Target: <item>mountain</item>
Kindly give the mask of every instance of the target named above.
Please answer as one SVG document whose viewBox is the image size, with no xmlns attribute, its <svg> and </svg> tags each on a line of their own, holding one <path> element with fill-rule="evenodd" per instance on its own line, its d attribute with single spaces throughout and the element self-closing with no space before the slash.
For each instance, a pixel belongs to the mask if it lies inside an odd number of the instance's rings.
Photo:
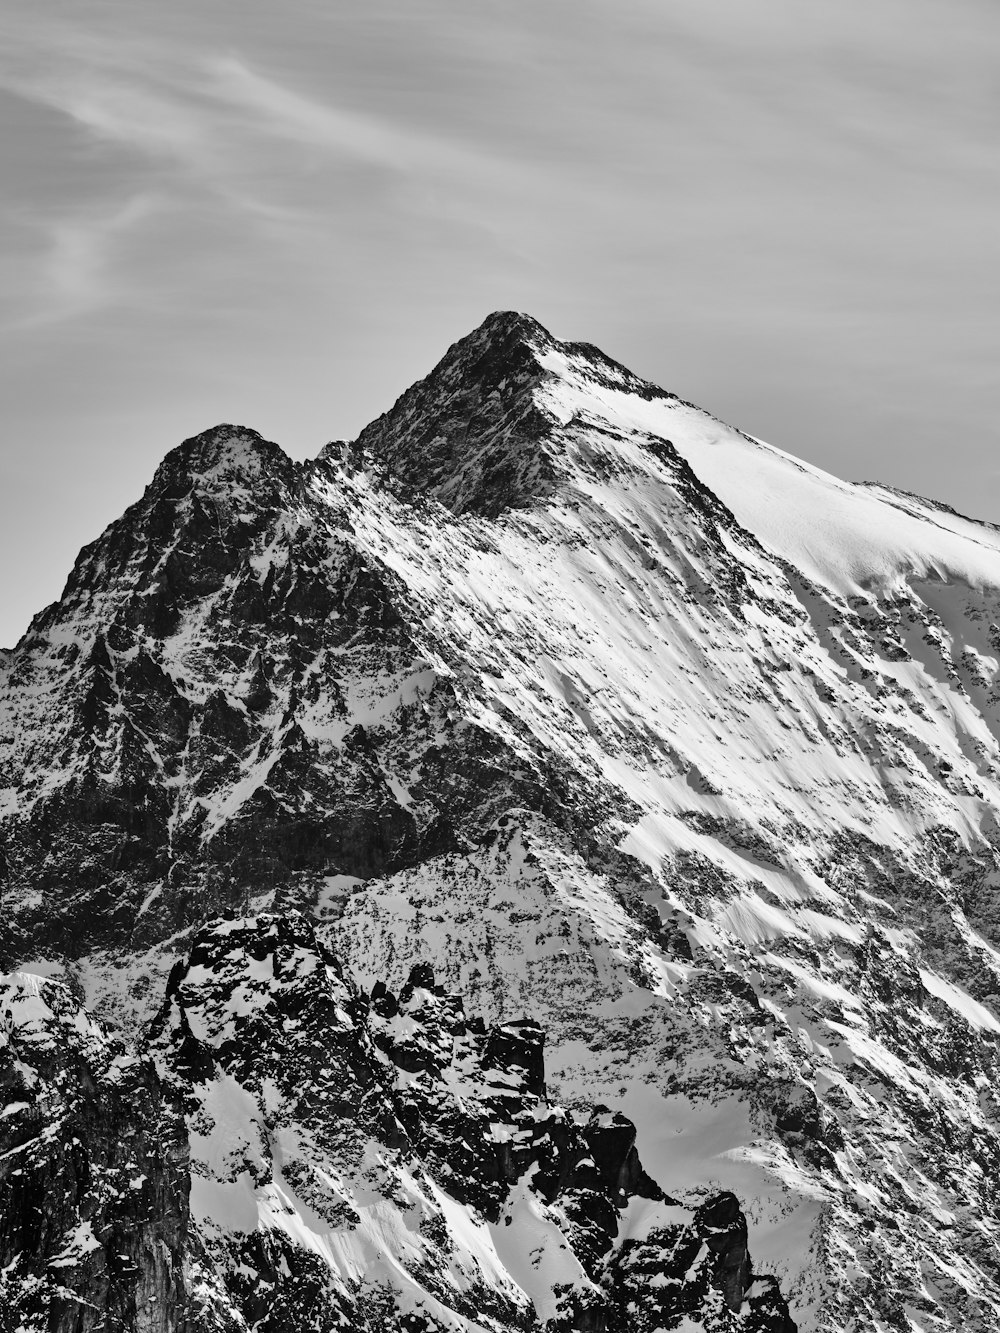
<svg viewBox="0 0 1000 1333">
<path fill-rule="evenodd" d="M 85 1190 L 53 1146 L 70 1098 L 100 1175 L 142 1161 L 169 1259 L 119 1282 L 125 1328 L 336 1328 L 594 1328 L 1000 1329 L 998 1034 L 1000 1030 L 1000 530 L 899 490 L 842 482 L 727 426 L 584 344 L 559 342 L 527 315 L 492 315 L 358 437 L 301 466 L 247 428 L 218 426 L 170 453 L 142 498 L 80 555 L 64 591 L 0 665 L 0 827 L 3 873 L 2 963 L 12 971 L 5 1070 L 40 1143 L 32 1189 L 68 1199 L 53 1226 L 14 1251 L 44 1269 L 71 1227 L 99 1218 L 65 1285 L 92 1303 L 132 1214 Z M 636 1154 L 617 1193 L 578 1172 L 603 1116 Z M 521 1143 L 526 1114 L 552 1141 L 496 1168 L 496 1140 Z M 32 1035 L 59 1023 L 58 1059 L 23 1054 L 22 1014 Z M 279 987 L 278 938 L 307 971 Z M 544 1087 L 524 1048 L 545 1038 Z M 497 1069 L 520 1099 L 497 1103 Z M 135 1137 L 158 1125 L 155 1150 Z M 596 1190 L 586 1224 L 578 1200 Z"/>
</svg>

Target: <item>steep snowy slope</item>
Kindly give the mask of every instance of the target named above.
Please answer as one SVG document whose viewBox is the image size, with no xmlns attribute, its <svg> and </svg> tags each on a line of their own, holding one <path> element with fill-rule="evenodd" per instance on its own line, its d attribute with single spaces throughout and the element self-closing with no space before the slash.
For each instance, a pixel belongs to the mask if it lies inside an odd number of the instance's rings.
<svg viewBox="0 0 1000 1333">
<path fill-rule="evenodd" d="M 400 989 L 421 961 L 490 1021 L 535 1020 L 547 1027 L 549 1089 L 571 1107 L 600 1101 L 636 1122 L 645 1167 L 686 1205 L 730 1189 L 747 1209 L 754 1253 L 781 1281 L 800 1329 L 1000 1329 L 999 1102 L 1000 533 L 915 496 L 841 482 L 735 431 L 581 344 L 560 343 L 525 315 L 491 317 L 357 439 L 300 468 L 250 431 L 221 427 L 173 451 L 141 501 L 81 556 L 61 602 L 43 612 L 4 667 L 0 737 L 8 964 L 65 977 L 108 1014 L 156 1008 L 162 976 L 201 920 L 267 906 L 312 911 L 358 981 Z"/>
<path fill-rule="evenodd" d="M 595 418 L 631 433 L 669 439 L 711 490 L 768 549 L 816 581 L 846 596 L 874 592 L 884 595 L 904 588 L 912 580 L 960 581 L 977 587 L 995 585 L 1000 530 L 965 518 L 940 504 L 877 485 L 859 486 L 841 480 L 722 423 L 693 405 L 634 384 L 627 376 L 604 376 L 605 382 L 595 387 L 591 351 L 554 346 L 539 357 L 540 364 L 553 376 L 543 391 L 546 404 L 566 421 Z"/>
</svg>

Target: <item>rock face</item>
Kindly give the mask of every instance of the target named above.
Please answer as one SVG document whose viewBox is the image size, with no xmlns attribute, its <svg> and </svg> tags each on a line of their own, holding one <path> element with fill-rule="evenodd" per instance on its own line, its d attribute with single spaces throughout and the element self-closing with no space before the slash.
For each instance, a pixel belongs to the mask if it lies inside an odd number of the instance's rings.
<svg viewBox="0 0 1000 1333">
<path fill-rule="evenodd" d="M 172 970 L 164 1003 L 137 1051 L 118 1050 L 60 984 L 18 974 L 5 981 L 0 1227 L 5 1330 L 229 1331 L 376 1330 L 653 1330 L 695 1313 L 720 1328 L 794 1330 L 779 1295 L 765 1308 L 748 1291 L 753 1284 L 745 1217 L 727 1193 L 688 1213 L 645 1174 L 635 1150 L 635 1127 L 620 1114 L 566 1110 L 544 1096 L 543 1031 L 528 1020 L 492 1028 L 465 1017 L 461 999 L 437 986 L 427 965 L 417 966 L 398 997 L 380 985 L 370 997 L 358 991 L 306 919 L 294 914 L 224 921 L 198 934 L 189 958 Z"/>
<path fill-rule="evenodd" d="M 44 1328 L 51 1333 L 82 1333 L 111 1327 L 153 1333 L 184 1329 L 189 1296 L 183 1262 L 189 1245 L 188 1146 L 181 1107 L 158 1075 L 150 1058 L 125 1051 L 95 1024 L 60 983 L 16 973 L 0 985 L 0 1326 L 7 1333 Z"/>
<path fill-rule="evenodd" d="M 4 778 L 19 788 L 17 812 L 8 823 L 5 852 L 10 883 L 34 891 L 20 896 L 12 948 L 26 941 L 73 955 L 99 942 L 153 942 L 221 908 L 238 908 L 249 894 L 332 868 L 363 876 L 419 859 L 422 847 L 446 846 L 446 835 L 398 804 L 380 763 L 374 726 L 387 676 L 399 695 L 386 706 L 401 722 L 421 694 L 420 680 L 428 674 L 391 603 L 384 580 L 337 531 L 335 516 L 311 513 L 297 468 L 275 447 L 249 431 L 220 426 L 169 454 L 143 499 L 79 558 L 62 600 L 35 620 L 10 677 L 19 726 Z"/>
<path fill-rule="evenodd" d="M 1000 1217 L 992 1181 L 1000 1144 L 1000 531 L 888 487 L 843 484 L 721 423 L 584 344 L 561 343 L 525 315 L 497 314 L 449 350 L 439 365 L 353 442 L 333 444 L 302 466 L 246 428 L 218 426 L 168 454 L 144 496 L 81 555 L 63 593 L 0 663 L 0 952 L 4 966 L 59 979 L 102 1021 L 135 1041 L 171 985 L 154 1041 L 159 1081 L 122 1102 L 180 1096 L 191 1130 L 197 1241 L 173 1286 L 228 1318 L 260 1323 L 262 1294 L 297 1263 L 285 1319 L 322 1320 L 332 1271 L 344 1319 L 361 1319 L 359 1300 L 401 1301 L 397 1264 L 375 1239 L 332 1256 L 283 1233 L 281 1199 L 254 1192 L 275 1178 L 271 1095 L 299 1136 L 280 1149 L 325 1208 L 355 1207 L 367 1157 L 313 1117 L 323 1088 L 386 1153 L 409 1143 L 429 1181 L 499 1234 L 495 1318 L 592 1321 L 720 1319 L 785 1318 L 774 1280 L 803 1330 L 1000 1329 Z M 171 974 L 207 921 L 267 912 L 318 922 L 338 960 L 326 1019 L 307 1039 L 281 1027 L 304 1071 L 294 1086 L 273 1073 L 259 1087 L 198 997 L 198 970 Z M 687 1209 L 685 1238 L 706 1293 L 690 1314 L 655 1312 L 675 1289 L 657 1278 L 660 1250 L 641 1230 L 645 1187 L 638 1162 Z M 190 1099 L 232 1093 L 238 1145 L 224 1171 L 201 1141 Z M 241 985 L 262 1054 L 288 1015 L 249 975 Z M 530 1099 L 566 1110 L 541 1157 L 517 1116 Z M 568 1279 L 539 1238 L 537 1196 L 580 1268 Z M 432 1197 L 382 1164 L 371 1197 Z M 517 1069 L 518 1104 L 482 1090 L 499 1069 Z M 489 1097 L 518 1131 L 484 1138 Z M 446 1287 L 478 1292 L 467 1254 Z M 480 1034 L 452 1006 L 455 993 L 486 1023 Z M 470 1102 L 459 1087 L 467 1058 L 477 1090 Z M 428 1298 L 469 1320 L 439 1285 Z"/>
</svg>

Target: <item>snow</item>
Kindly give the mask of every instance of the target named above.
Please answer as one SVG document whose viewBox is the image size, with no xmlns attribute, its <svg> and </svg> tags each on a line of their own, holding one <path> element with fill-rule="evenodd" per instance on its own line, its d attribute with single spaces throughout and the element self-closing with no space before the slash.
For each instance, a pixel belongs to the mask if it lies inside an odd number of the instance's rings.
<svg viewBox="0 0 1000 1333">
<path fill-rule="evenodd" d="M 658 1228 L 690 1225 L 692 1217 L 691 1210 L 682 1207 L 642 1198 L 637 1196 L 631 1199 L 622 1213 L 618 1236 L 619 1242 L 626 1240 L 642 1241 L 647 1239 L 651 1231 Z"/>
<path fill-rule="evenodd" d="M 670 441 L 696 473 L 768 550 L 793 564 L 810 578 L 843 596 L 892 591 L 912 579 L 995 587 L 1000 583 L 1000 533 L 926 501 L 884 487 L 847 483 L 762 441 L 726 426 L 708 413 L 674 398 L 647 398 L 611 387 L 597 387 L 580 374 L 580 361 L 557 351 L 540 358 L 554 377 L 543 397 L 565 421 L 577 413 L 597 416 L 624 429 Z"/>
<path fill-rule="evenodd" d="M 557 1284 L 568 1284 L 577 1289 L 594 1290 L 593 1286 L 549 1211 L 534 1192 L 520 1184 L 513 1186 L 500 1222 L 489 1226 L 497 1254 L 520 1287 L 532 1300 L 537 1317 L 542 1321 L 553 1318 L 557 1312 L 557 1302 L 554 1290 Z"/>
<path fill-rule="evenodd" d="M 926 970 L 920 969 L 919 974 L 922 983 L 929 993 L 941 1000 L 964 1019 L 973 1028 L 978 1031 L 1000 1032 L 1000 1023 L 994 1015 L 970 996 L 959 986 Z"/>
<path fill-rule="evenodd" d="M 191 1213 L 194 1221 L 230 1232 L 247 1233 L 257 1230 L 260 1220 L 259 1207 L 252 1179 L 248 1173 L 243 1173 L 235 1180 L 218 1180 L 198 1174 L 192 1175 L 190 1198 Z"/>
<path fill-rule="evenodd" d="M 223 1075 L 208 1085 L 201 1098 L 202 1114 L 191 1125 L 191 1150 L 196 1172 L 192 1177 L 192 1189 L 196 1178 L 200 1180 L 198 1202 L 199 1216 L 208 1219 L 218 1216 L 227 1224 L 241 1230 L 253 1228 L 231 1219 L 248 1219 L 257 1206 L 251 1208 L 254 1181 L 269 1172 L 270 1151 L 256 1099 L 231 1076 Z M 192 1208 L 196 1207 L 193 1195 Z"/>
<path fill-rule="evenodd" d="M 90 1220 L 80 1222 L 67 1237 L 63 1250 L 49 1261 L 49 1268 L 58 1268 L 75 1267 L 90 1253 L 102 1249 L 101 1244 L 94 1234 Z"/>
</svg>

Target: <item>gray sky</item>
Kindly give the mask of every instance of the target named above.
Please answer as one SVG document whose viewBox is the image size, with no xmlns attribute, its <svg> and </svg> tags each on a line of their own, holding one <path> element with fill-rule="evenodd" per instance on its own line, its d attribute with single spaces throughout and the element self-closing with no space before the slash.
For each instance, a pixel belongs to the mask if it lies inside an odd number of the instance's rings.
<svg viewBox="0 0 1000 1333">
<path fill-rule="evenodd" d="M 1000 9 L 995 0 L 306 0 L 128 0 L 0 0 L 0 376 L 3 411 L 0 643 L 13 643 L 34 611 L 58 595 L 77 550 L 140 493 L 163 453 L 183 438 L 225 419 L 252 425 L 300 458 L 357 431 L 496 307 L 533 313 L 558 336 L 593 341 L 637 371 L 775 444 L 849 478 L 877 478 L 944 499 L 975 516 L 1000 520 L 996 395 L 1000 309 Z"/>
</svg>

